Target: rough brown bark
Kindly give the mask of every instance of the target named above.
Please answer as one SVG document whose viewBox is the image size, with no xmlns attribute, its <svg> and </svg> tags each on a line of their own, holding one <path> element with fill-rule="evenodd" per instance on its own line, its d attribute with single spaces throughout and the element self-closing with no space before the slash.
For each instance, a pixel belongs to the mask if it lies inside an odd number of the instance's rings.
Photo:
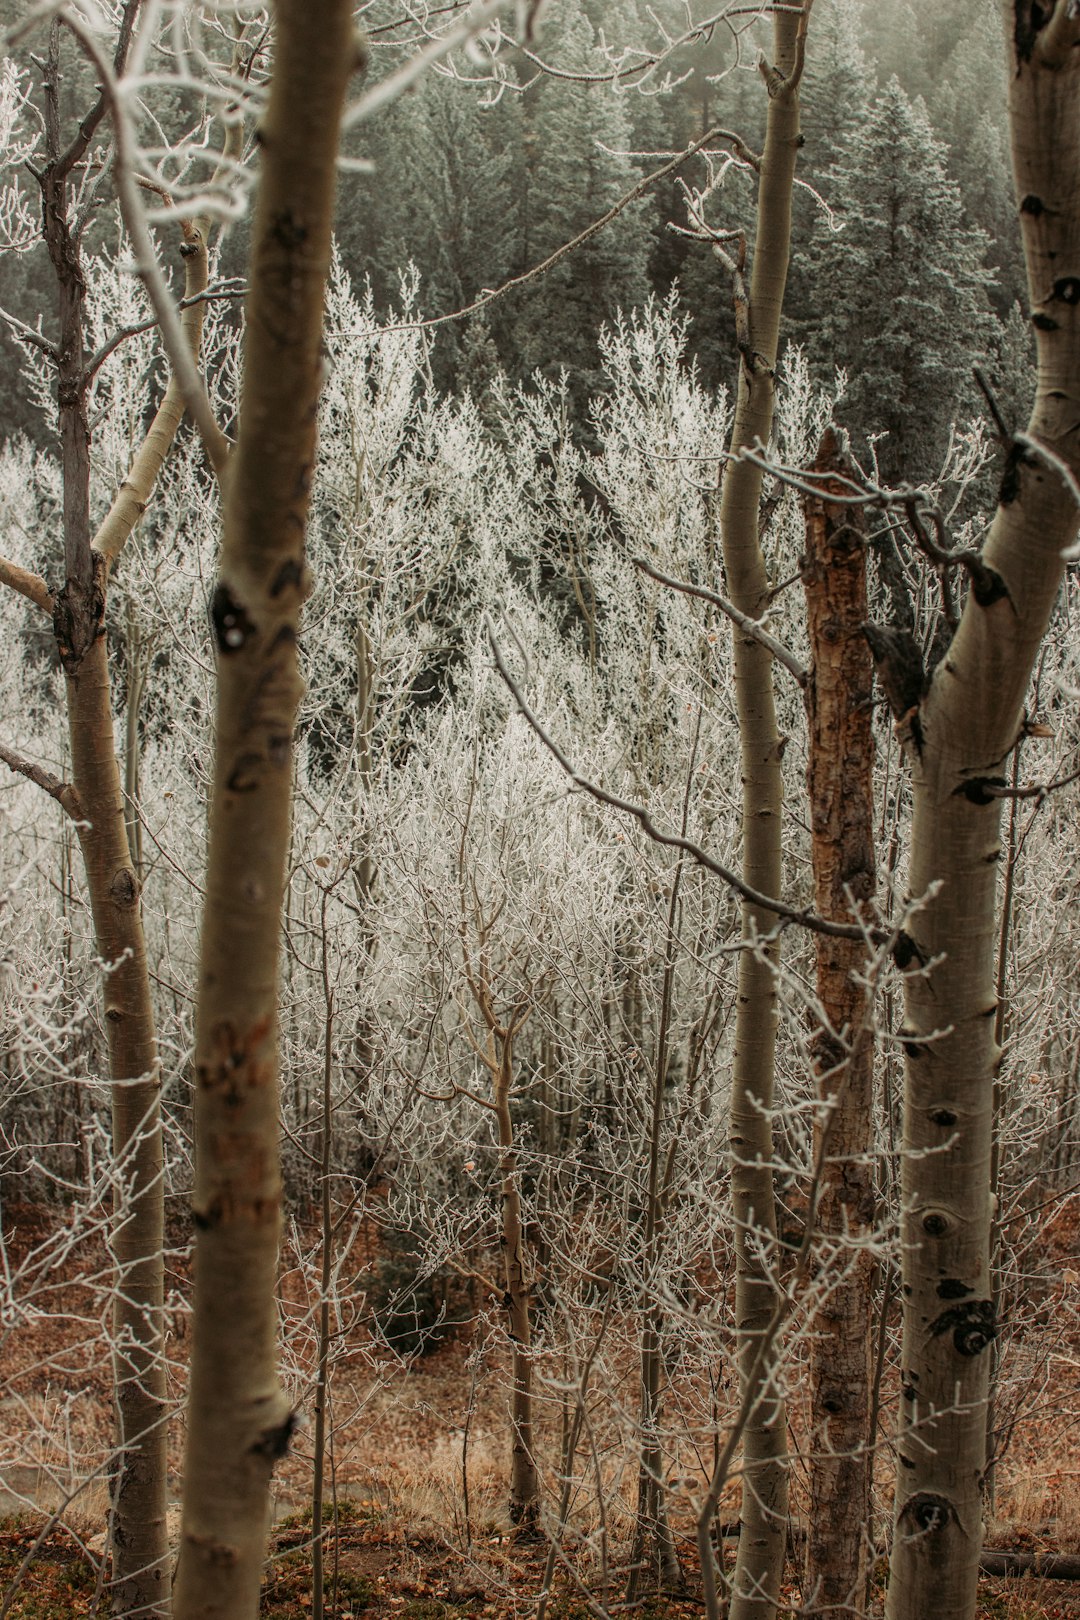
<svg viewBox="0 0 1080 1620">
<path fill-rule="evenodd" d="M 855 1616 L 866 1615 L 871 1562 L 870 1505 L 872 1455 L 869 1425 L 874 1308 L 872 1256 L 866 1244 L 874 1225 L 873 1146 L 873 1043 L 867 1028 L 867 997 L 858 976 L 866 970 L 866 952 L 862 942 L 816 935 L 817 989 L 823 1020 L 812 1044 L 818 1099 L 831 1107 L 817 1116 L 814 1160 L 819 1169 L 815 1231 L 826 1250 L 825 1265 L 837 1272 L 815 1317 L 810 1360 L 811 1411 L 810 1494 L 803 1612 Z M 805 692 L 808 715 L 807 776 L 816 908 L 825 918 L 849 922 L 857 909 L 864 917 L 875 891 L 873 790 L 872 661 L 862 628 L 868 614 L 863 533 L 859 515 L 826 499 L 808 500 L 803 571 L 811 661 Z M 848 472 L 831 429 L 822 441 L 814 472 Z"/>
<path fill-rule="evenodd" d="M 286 1450 L 294 1420 L 277 1377 L 275 1291 L 281 1197 L 278 1133 L 278 941 L 291 809 L 293 730 L 302 685 L 296 661 L 299 614 L 307 586 L 304 540 L 314 456 L 324 290 L 328 269 L 339 128 L 347 81 L 360 59 L 348 0 L 278 0 L 272 87 L 261 135 L 262 173 L 254 222 L 240 431 L 226 479 L 223 550 L 211 611 L 218 652 L 216 744 L 196 1035 L 195 1301 L 181 1550 L 174 1606 L 180 1620 L 245 1620 L 256 1615 L 268 1520 L 268 1486 L 274 1463 Z"/>
</svg>

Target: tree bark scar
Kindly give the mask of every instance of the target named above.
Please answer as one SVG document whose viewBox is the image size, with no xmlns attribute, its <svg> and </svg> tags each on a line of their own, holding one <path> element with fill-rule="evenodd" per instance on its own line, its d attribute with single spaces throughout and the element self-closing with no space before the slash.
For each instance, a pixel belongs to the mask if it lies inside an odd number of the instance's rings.
<svg viewBox="0 0 1080 1620">
<path fill-rule="evenodd" d="M 219 1568 L 230 1568 L 236 1564 L 239 1555 L 236 1547 L 188 1532 L 184 1540 L 200 1558 Z"/>
<path fill-rule="evenodd" d="M 260 1434 L 259 1438 L 250 1448 L 252 1454 L 262 1456 L 273 1463 L 284 1458 L 288 1451 L 291 1439 L 298 1422 L 297 1414 L 291 1410 L 280 1424 L 269 1427 Z"/>
<path fill-rule="evenodd" d="M 256 752 L 244 752 L 236 762 L 226 784 L 228 792 L 239 795 L 255 791 L 259 788 L 258 772 L 264 761 L 263 756 Z"/>
<path fill-rule="evenodd" d="M 224 656 L 229 656 L 241 650 L 255 629 L 242 604 L 236 601 L 227 585 L 219 582 L 214 591 L 211 602 L 210 615 L 219 652 Z"/>
<path fill-rule="evenodd" d="M 279 568 L 270 587 L 270 594 L 274 599 L 289 587 L 302 588 L 305 583 L 305 563 L 302 557 L 286 559 Z"/>
<path fill-rule="evenodd" d="M 126 866 L 119 869 L 112 878 L 109 890 L 110 898 L 116 906 L 124 910 L 129 910 L 137 903 L 139 895 L 138 885 L 132 868 Z"/>
<path fill-rule="evenodd" d="M 951 1330 L 955 1349 L 960 1355 L 972 1357 L 984 1351 L 998 1334 L 995 1316 L 995 1306 L 993 1300 L 971 1300 L 947 1309 L 930 1326 L 930 1333 L 936 1338 Z"/>
<path fill-rule="evenodd" d="M 1038 35 L 1049 19 L 1049 14 L 1039 0 L 1015 0 L 1015 16 L 1014 31 L 1015 45 L 1018 62 L 1029 62 L 1033 54 Z"/>
<path fill-rule="evenodd" d="M 931 1535 L 944 1531 L 951 1522 L 956 1522 L 956 1513 L 952 1504 L 947 1498 L 931 1492 L 918 1492 L 910 1497 L 903 1507 L 900 1516 L 901 1520 L 910 1520 L 915 1530 L 923 1535 Z M 914 1465 L 908 1462 L 909 1467 Z"/>
<path fill-rule="evenodd" d="M 956 1279 L 944 1279 L 937 1285 L 937 1291 L 939 1298 L 946 1300 L 950 1299 L 954 1300 L 966 1298 L 975 1292 L 973 1288 Z"/>
<path fill-rule="evenodd" d="M 95 569 L 95 583 L 89 590 L 78 581 L 69 578 L 56 598 L 53 613 L 53 628 L 62 665 L 69 675 L 76 675 L 84 658 L 97 639 L 103 634 L 105 602 L 103 591 Z"/>
</svg>

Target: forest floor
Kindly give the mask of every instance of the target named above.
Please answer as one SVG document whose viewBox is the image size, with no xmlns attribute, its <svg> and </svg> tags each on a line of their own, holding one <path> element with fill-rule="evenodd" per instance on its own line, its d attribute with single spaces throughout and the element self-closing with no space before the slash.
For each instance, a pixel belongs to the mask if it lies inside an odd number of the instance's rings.
<svg viewBox="0 0 1080 1620">
<path fill-rule="evenodd" d="M 703 1614 L 689 1505 L 673 1492 L 673 1526 L 686 1581 L 684 1593 L 646 1598 L 629 1610 L 624 1602 L 632 1476 L 613 1489 L 603 1536 L 586 1517 L 552 1553 L 548 1542 L 514 1538 L 505 1515 L 505 1360 L 495 1333 L 484 1350 L 451 1335 L 431 1353 L 410 1361 L 346 1342 L 339 1352 L 332 1385 L 333 1481 L 337 1510 L 326 1530 L 326 1620 L 470 1620 L 536 1617 L 539 1594 L 549 1582 L 548 1620 L 635 1613 L 645 1620 L 678 1620 Z M 26 1206 L 15 1223 L 10 1205 L 3 1213 L 8 1276 L 22 1277 L 30 1306 L 15 1323 L 0 1323 L 0 1507 L 0 1593 L 2 1620 L 55 1620 L 108 1614 L 107 1493 L 100 1466 L 107 1468 L 112 1424 L 108 1356 L 101 1343 L 109 1287 L 107 1258 L 95 1241 L 59 1258 L 49 1249 L 56 1215 Z M 1017 1420 L 997 1472 L 997 1509 L 987 1545 L 1035 1553 L 1080 1554 L 1080 1333 L 1074 1308 L 1080 1256 L 1080 1201 L 1074 1198 L 1066 1220 L 1050 1234 L 1060 1286 L 1042 1302 L 1038 1335 L 1011 1347 L 1011 1396 Z M 275 1524 L 261 1610 L 264 1620 L 311 1620 L 311 1428 L 303 1426 L 275 1481 Z M 1026 1577 L 981 1580 L 979 1620 L 1080 1620 L 1080 1584 Z M 285 1379 L 298 1406 L 310 1404 L 312 1349 L 308 1270 L 298 1263 L 283 1284 Z M 186 1340 L 186 1268 L 179 1265 L 170 1328 L 179 1395 Z M 790 1616 L 798 1613 L 797 1546 L 784 1596 Z M 543 1422 L 546 1444 L 557 1447 L 558 1415 L 554 1408 Z M 737 1518 L 734 1490 L 720 1505 L 725 1524 Z M 178 1415 L 172 1464 L 179 1475 L 181 1437 Z M 882 1447 L 883 1482 L 889 1470 L 886 1443 Z M 793 1528 L 798 1528 L 798 1467 Z M 729 1566 L 736 1542 L 724 1540 Z M 41 1264 L 19 1271 L 37 1252 Z M 676 1472 L 694 1472 L 685 1456 Z M 887 1517 L 887 1486 L 878 1507 Z"/>
</svg>

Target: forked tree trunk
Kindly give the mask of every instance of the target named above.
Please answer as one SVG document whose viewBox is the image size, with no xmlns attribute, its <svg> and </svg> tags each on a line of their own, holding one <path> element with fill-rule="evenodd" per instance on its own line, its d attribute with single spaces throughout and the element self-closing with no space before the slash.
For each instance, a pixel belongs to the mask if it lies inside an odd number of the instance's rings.
<svg viewBox="0 0 1080 1620">
<path fill-rule="evenodd" d="M 1037 395 L 1028 433 L 1009 444 L 999 503 L 983 555 L 991 574 L 970 591 L 958 630 L 933 676 L 907 745 L 915 795 L 909 884 L 915 897 L 941 885 L 911 927 L 927 971 L 908 977 L 906 1000 L 906 1084 L 902 1206 L 904 1325 L 895 1530 L 887 1605 L 888 1620 L 972 1620 L 982 1532 L 989 1346 L 995 1331 L 989 1270 L 992 1103 L 999 1053 L 995 1038 L 995 906 L 999 865 L 1000 798 L 1007 758 L 1022 731 L 1024 695 L 1062 578 L 1062 551 L 1077 534 L 1077 497 L 1061 466 L 1080 472 L 1080 19 L 1070 1 L 1005 0 L 1012 146 L 1038 358 Z"/>
<path fill-rule="evenodd" d="M 817 996 L 825 1019 L 813 1042 L 815 1076 L 821 1108 L 815 1128 L 815 1164 L 819 1169 L 815 1232 L 826 1248 L 822 1263 L 836 1274 L 815 1317 L 810 1356 L 811 1424 L 809 1471 L 810 1498 L 802 1613 L 842 1617 L 867 1615 L 871 1561 L 870 1497 L 873 1457 L 869 1432 L 874 1311 L 873 1260 L 868 1245 L 875 1214 L 873 1079 L 874 1044 L 869 1031 L 867 995 L 858 977 L 866 968 L 866 952 L 862 941 L 816 936 Z M 820 916 L 850 923 L 854 906 L 864 911 L 876 890 L 873 799 L 872 662 L 862 627 L 867 618 L 865 551 L 859 515 L 824 498 L 808 500 L 803 570 L 811 664 L 806 689 L 809 731 L 807 777 L 816 906 Z M 819 474 L 846 471 L 831 429 L 822 442 L 814 470 Z"/>
<path fill-rule="evenodd" d="M 770 1381 L 770 1358 L 756 1355 L 776 1304 L 773 1283 L 764 1255 L 775 1233 L 771 1119 L 777 1015 L 773 945 L 760 951 L 744 950 L 740 957 L 730 1133 L 732 1194 L 736 1249 L 736 1328 L 743 1395 L 751 1378 L 759 1381 L 743 1434 L 743 1484 L 740 1537 L 729 1620 L 772 1620 L 779 1591 L 787 1532 L 788 1473 L 785 1404 Z M 768 441 L 772 424 L 779 324 L 788 266 L 793 178 L 799 142 L 799 83 L 808 4 L 802 14 L 778 12 L 774 19 L 774 64 L 764 71 L 769 92 L 766 138 L 761 161 L 756 234 L 748 308 L 737 284 L 736 295 L 742 357 L 730 453 Z M 757 640 L 735 629 L 733 639 L 742 785 L 742 876 L 756 891 L 779 896 L 781 889 L 782 747 L 776 724 L 771 653 Z M 749 462 L 732 461 L 724 472 L 720 524 L 729 597 L 740 611 L 757 620 L 768 607 L 770 582 L 758 535 L 762 472 Z M 776 923 L 773 914 L 744 903 L 741 918 L 744 938 L 766 936 Z"/>
<path fill-rule="evenodd" d="M 306 586 L 305 533 L 315 448 L 324 288 L 328 269 L 339 128 L 347 81 L 360 60 L 349 0 L 278 0 L 273 81 L 261 131 L 262 175 L 254 221 L 239 439 L 226 476 L 223 551 L 211 610 L 219 657 L 215 760 L 196 1035 L 195 1301 L 181 1549 L 175 1601 L 178 1620 L 254 1620 L 265 1549 L 270 1472 L 287 1447 L 294 1419 L 277 1377 L 275 1287 L 282 1200 L 278 1132 L 278 959 L 284 872 L 290 825 L 294 723 L 302 685 L 297 665 L 298 622 Z"/>
</svg>

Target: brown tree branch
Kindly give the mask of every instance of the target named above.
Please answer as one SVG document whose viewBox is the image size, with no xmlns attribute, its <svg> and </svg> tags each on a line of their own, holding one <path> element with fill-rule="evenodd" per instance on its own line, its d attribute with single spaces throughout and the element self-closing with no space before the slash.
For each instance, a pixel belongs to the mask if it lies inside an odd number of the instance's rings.
<svg viewBox="0 0 1080 1620">
<path fill-rule="evenodd" d="M 0 556 L 0 582 L 26 598 L 45 613 L 52 615 L 54 608 L 54 599 L 45 582 L 41 577 Z"/>
<path fill-rule="evenodd" d="M 633 557 L 633 564 L 656 582 L 681 593 L 699 598 L 717 607 L 741 630 L 764 646 L 780 664 L 788 670 L 800 687 L 804 687 L 807 679 L 807 670 L 786 646 L 764 629 L 760 622 L 743 613 L 725 597 L 707 588 L 668 576 L 656 569 L 643 557 Z"/>
<path fill-rule="evenodd" d="M 44 767 L 23 757 L 0 743 L 0 761 L 8 766 L 10 770 L 25 777 L 36 784 L 57 801 L 73 821 L 82 820 L 82 807 L 75 788 L 55 775 Z"/>
</svg>

